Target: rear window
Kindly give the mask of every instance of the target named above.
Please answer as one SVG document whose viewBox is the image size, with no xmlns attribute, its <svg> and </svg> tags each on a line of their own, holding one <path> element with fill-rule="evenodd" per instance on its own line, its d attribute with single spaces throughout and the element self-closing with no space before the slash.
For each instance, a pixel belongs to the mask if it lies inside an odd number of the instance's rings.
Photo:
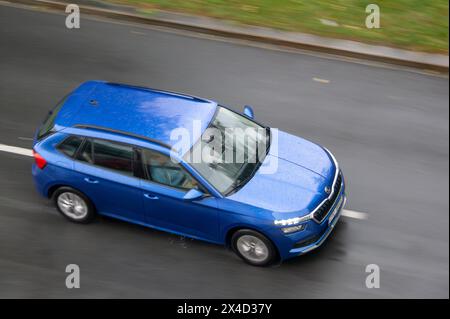
<svg viewBox="0 0 450 319">
<path fill-rule="evenodd" d="M 49 111 L 47 117 L 40 128 L 37 137 L 39 139 L 41 139 L 48 135 L 52 133 L 52 130 L 54 126 L 55 119 L 58 113 L 61 109 L 65 102 L 67 98 L 67 96 L 61 100 L 53 110 Z"/>
<path fill-rule="evenodd" d="M 133 148 L 127 145 L 123 145 L 107 141 L 101 140 L 94 140 L 93 146 L 94 150 L 94 161 L 95 165 L 101 166 L 107 168 L 115 170 L 128 175 L 133 175 Z"/>
<path fill-rule="evenodd" d="M 67 138 L 57 147 L 61 152 L 70 157 L 73 157 L 75 154 L 80 145 L 83 140 L 84 139 L 78 136 L 71 136 Z"/>
<path fill-rule="evenodd" d="M 98 166 L 106 168 L 128 175 L 133 175 L 133 169 L 134 151 L 132 146 L 120 144 L 121 143 L 112 142 L 104 140 L 93 139 L 93 140 L 87 139 L 77 156 L 77 159 Z"/>
<path fill-rule="evenodd" d="M 78 152 L 77 159 L 81 161 L 86 162 L 90 164 L 94 164 L 92 152 L 92 144 L 90 139 L 86 139 L 84 145 L 83 143 L 82 149 Z"/>
</svg>

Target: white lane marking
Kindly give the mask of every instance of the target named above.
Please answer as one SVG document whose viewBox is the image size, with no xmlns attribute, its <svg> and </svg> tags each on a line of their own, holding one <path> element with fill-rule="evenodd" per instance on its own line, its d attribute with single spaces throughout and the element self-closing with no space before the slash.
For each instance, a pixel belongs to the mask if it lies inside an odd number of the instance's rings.
<svg viewBox="0 0 450 319">
<path fill-rule="evenodd" d="M 341 215 L 347 217 L 357 219 L 364 220 L 368 218 L 368 214 L 366 213 L 360 212 L 344 209 L 343 208 Z"/>
<path fill-rule="evenodd" d="M 32 154 L 32 150 L 24 148 L 6 145 L 4 144 L 0 144 L 0 151 L 1 151 L 22 155 L 29 156 L 33 156 Z M 367 213 L 364 213 L 350 210 L 344 209 L 341 214 L 346 217 L 363 220 L 368 218 L 367 217 Z"/>
<path fill-rule="evenodd" d="M 19 140 L 32 141 L 33 139 L 34 138 L 26 137 L 18 137 Z"/>
<path fill-rule="evenodd" d="M 24 148 L 12 146 L 4 145 L 5 144 L 0 144 L 0 151 L 2 151 L 16 154 L 33 157 L 32 150 Z"/>
<path fill-rule="evenodd" d="M 145 34 L 147 33 L 138 31 L 132 30 L 130 32 L 131 34 L 140 35 L 147 35 Z"/>
<path fill-rule="evenodd" d="M 331 82 L 328 80 L 315 77 L 313 77 L 313 80 L 320 83 L 327 84 Z"/>
</svg>

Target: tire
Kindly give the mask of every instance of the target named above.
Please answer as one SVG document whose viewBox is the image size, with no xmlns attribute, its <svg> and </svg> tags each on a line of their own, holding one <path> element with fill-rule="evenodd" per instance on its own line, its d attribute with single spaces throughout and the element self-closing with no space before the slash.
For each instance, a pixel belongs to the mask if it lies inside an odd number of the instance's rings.
<svg viewBox="0 0 450 319">
<path fill-rule="evenodd" d="M 92 221 L 96 217 L 95 209 L 91 201 L 84 194 L 77 190 L 70 187 L 59 187 L 53 194 L 53 200 L 56 207 L 61 214 L 69 220 L 73 222 L 78 223 L 86 224 Z"/>
<path fill-rule="evenodd" d="M 232 234 L 231 241 L 231 245 L 234 252 L 247 263 L 254 266 L 267 266 L 271 264 L 276 260 L 278 255 L 276 249 L 270 240 L 259 232 L 248 229 L 241 229 Z"/>
</svg>

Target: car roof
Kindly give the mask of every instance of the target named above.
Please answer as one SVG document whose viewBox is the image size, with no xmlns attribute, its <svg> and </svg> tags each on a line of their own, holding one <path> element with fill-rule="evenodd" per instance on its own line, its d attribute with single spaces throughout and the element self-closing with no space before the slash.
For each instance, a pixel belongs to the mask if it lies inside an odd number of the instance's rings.
<svg viewBox="0 0 450 319">
<path fill-rule="evenodd" d="M 62 127 L 92 127 L 97 129 L 102 128 L 136 136 L 141 136 L 172 147 L 178 140 L 171 140 L 171 133 L 174 129 L 183 128 L 189 132 L 191 139 L 191 145 L 195 142 L 201 133 L 207 128 L 217 109 L 217 103 L 212 101 L 182 94 L 122 84 L 97 81 L 89 81 L 82 84 L 68 96 L 55 120 L 55 125 Z M 197 120 L 199 129 L 195 127 Z"/>
</svg>

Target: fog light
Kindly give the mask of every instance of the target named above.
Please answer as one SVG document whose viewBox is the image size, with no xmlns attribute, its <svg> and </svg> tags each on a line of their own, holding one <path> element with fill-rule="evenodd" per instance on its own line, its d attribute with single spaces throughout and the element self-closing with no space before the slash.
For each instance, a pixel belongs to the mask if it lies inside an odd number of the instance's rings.
<svg viewBox="0 0 450 319">
<path fill-rule="evenodd" d="M 301 231 L 305 229 L 305 224 L 301 224 L 303 225 L 290 226 L 290 227 L 281 228 L 281 230 L 286 234 Z"/>
</svg>

